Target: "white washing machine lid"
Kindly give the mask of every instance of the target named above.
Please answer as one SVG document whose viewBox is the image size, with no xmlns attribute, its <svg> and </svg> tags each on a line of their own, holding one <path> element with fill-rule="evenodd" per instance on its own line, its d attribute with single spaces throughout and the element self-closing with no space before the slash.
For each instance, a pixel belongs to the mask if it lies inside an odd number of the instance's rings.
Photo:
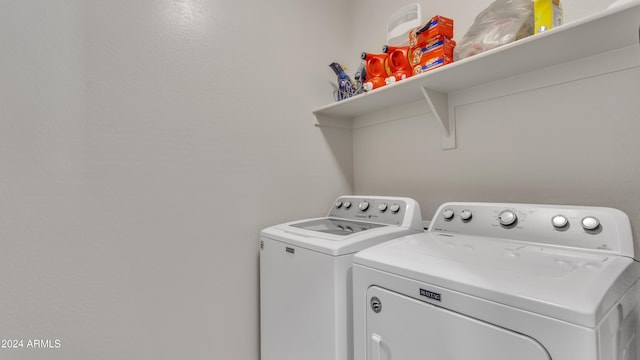
<svg viewBox="0 0 640 360">
<path fill-rule="evenodd" d="M 409 234 L 423 232 L 421 212 L 418 204 L 414 199 L 403 197 L 371 196 L 357 196 L 341 196 L 332 204 L 327 215 L 323 217 L 292 221 L 282 224 L 269 227 L 261 231 L 261 236 L 285 243 L 334 256 L 351 254 L 376 244 Z"/>
<path fill-rule="evenodd" d="M 262 230 L 260 236 L 334 256 L 351 254 L 381 242 L 418 232 L 414 229 L 398 225 L 389 225 L 356 221 L 345 219 L 322 217 L 295 221 L 273 226 Z"/>
<path fill-rule="evenodd" d="M 550 247 L 490 238 L 479 238 L 475 236 L 433 233 L 423 233 L 404 237 L 362 251 L 354 256 L 354 263 L 430 284 L 468 294 L 484 299 L 584 326 L 595 327 L 605 314 L 640 277 L 640 264 L 628 257 L 596 253 L 571 251 Z"/>
<path fill-rule="evenodd" d="M 322 218 L 317 219 L 301 221 L 289 224 L 289 226 L 301 229 L 336 235 L 342 237 L 335 241 L 340 241 L 346 236 L 380 227 L 387 226 L 384 224 L 371 223 L 335 218 Z"/>
</svg>

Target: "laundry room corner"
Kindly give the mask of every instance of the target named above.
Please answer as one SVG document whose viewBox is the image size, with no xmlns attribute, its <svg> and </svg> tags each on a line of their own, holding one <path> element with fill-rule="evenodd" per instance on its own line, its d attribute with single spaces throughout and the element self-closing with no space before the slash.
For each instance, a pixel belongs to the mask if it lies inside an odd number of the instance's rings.
<svg viewBox="0 0 640 360">
<path fill-rule="evenodd" d="M 626 327 L 632 329 L 639 324 L 640 192 L 640 140 L 640 48 L 635 17 L 632 42 L 605 35 L 578 36 L 595 28 L 583 19 L 624 18 L 624 12 L 606 11 L 615 0 L 563 0 L 565 22 L 573 37 L 560 28 L 486 54 L 450 63 L 435 70 L 443 91 L 427 89 L 421 81 L 435 77 L 389 80 L 392 96 L 383 89 L 344 100 L 334 72 L 352 73 L 362 65 L 362 53 L 379 53 L 386 41 L 389 15 L 416 0 L 236 1 L 210 0 L 6 1 L 0 1 L 0 360 L 136 359 L 145 360 L 313 360 L 279 355 L 292 349 L 327 360 L 365 360 L 353 356 L 353 258 L 366 276 L 359 286 L 363 299 L 371 284 L 378 286 L 377 270 L 396 270 L 405 285 L 430 276 L 447 280 L 438 285 L 462 284 L 460 298 L 485 297 L 500 281 L 524 288 L 525 306 L 502 319 L 514 330 L 528 328 L 531 313 L 559 315 L 563 329 L 604 324 L 609 332 L 627 309 Z M 459 41 L 492 0 L 420 1 L 424 21 L 438 14 L 455 20 L 454 40 Z M 603 285 L 595 298 L 581 297 L 579 291 L 594 290 L 590 275 L 623 272 L 632 262 L 635 285 L 621 304 L 604 315 L 594 299 L 609 299 Z M 574 250 L 545 252 L 538 243 L 511 251 L 502 244 L 518 225 L 535 223 Z M 424 326 L 423 319 L 403 311 L 425 307 L 389 293 L 389 289 L 370 293 L 392 305 L 391 321 L 407 320 L 415 330 Z M 518 257 L 536 260 L 519 268 L 536 280 L 542 263 L 549 273 L 580 277 L 548 285 L 523 283 L 518 271 L 494 271 L 494 265 L 518 270 L 509 262 Z M 521 306 L 515 296 L 489 296 L 496 301 L 486 308 L 470 306 L 469 320 L 492 323 L 493 309 Z M 468 241 L 448 236 L 481 225 L 489 229 L 466 235 L 492 237 L 487 257 L 474 258 Z M 412 296 L 435 304 L 452 292 L 417 287 Z M 390 243 L 395 236 L 416 239 L 433 236 L 439 241 L 395 247 Z M 423 258 L 444 249 L 437 262 L 450 264 L 426 270 Z M 380 309 L 382 303 L 366 299 L 358 317 Z M 307 306 L 314 301 L 333 308 L 333 318 Z M 535 330 L 567 352 L 562 340 L 542 328 Z M 360 355 L 381 337 L 358 338 Z M 640 0 L 620 1 L 634 16 L 640 13 Z M 437 230 L 425 231 L 423 221 L 438 215 Z M 567 311 L 557 310 L 550 302 L 565 295 Z M 595 313 L 589 318 L 571 306 L 574 300 Z M 635 240 L 635 259 L 628 255 L 630 230 Z M 332 359 L 330 342 L 339 342 L 340 356 Z M 626 23 L 616 22 L 602 33 L 625 29 Z M 418 85 L 405 102 L 406 84 Z M 262 334 L 276 345 L 261 347 Z M 539 239 L 537 229 L 520 240 Z M 622 284 L 617 276 L 599 284 Z M 434 340 L 447 333 L 430 328 Z M 468 265 L 481 266 L 484 272 L 468 271 Z M 530 204 L 572 204 L 563 208 Z M 581 350 L 593 354 L 596 342 Z M 261 309 L 261 290 L 269 311 Z M 366 255 L 356 253 L 384 244 Z M 327 327 L 313 328 L 310 318 Z M 272 358 L 260 358 L 263 348 Z M 547 355 L 536 350 L 536 360 Z"/>
<path fill-rule="evenodd" d="M 633 156 L 623 155 L 640 153 L 635 136 L 639 130 L 638 111 L 634 99 L 640 98 L 640 56 L 635 33 L 635 45 L 558 64 L 552 64 L 453 91 L 448 94 L 449 114 L 455 120 L 455 149 L 441 149 L 442 130 L 433 112 L 425 107 L 424 113 L 412 112 L 413 103 L 387 109 L 359 113 L 353 133 L 354 143 L 354 193 L 400 194 L 418 199 L 426 219 L 434 214 L 439 204 L 448 201 L 464 200 L 479 201 L 507 201 L 531 203 L 555 203 L 610 206 L 625 211 L 631 218 L 635 241 L 640 238 L 640 219 L 637 204 L 640 199 L 638 188 L 631 185 L 640 175 Z M 385 39 L 385 27 L 370 24 L 385 24 L 390 13 L 409 3 L 392 4 L 381 1 L 356 1 L 356 8 L 363 9 L 354 20 L 355 33 L 352 57 L 357 57 L 359 51 L 376 52 Z M 477 15 L 492 2 L 478 2 L 461 7 L 452 3 L 421 1 L 423 16 L 428 18 L 437 14 L 455 19 L 454 39 L 460 42 Z M 566 0 L 562 2 L 566 26 L 596 16 L 613 4 L 611 0 L 576 1 Z M 443 74 L 442 79 L 445 89 L 447 78 Z M 462 61 L 474 62 L 473 57 Z"/>
</svg>

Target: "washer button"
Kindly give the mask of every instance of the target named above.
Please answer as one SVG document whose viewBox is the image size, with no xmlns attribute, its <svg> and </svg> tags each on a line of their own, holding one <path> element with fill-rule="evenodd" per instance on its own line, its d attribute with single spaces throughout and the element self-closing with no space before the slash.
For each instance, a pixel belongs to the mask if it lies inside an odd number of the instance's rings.
<svg viewBox="0 0 640 360">
<path fill-rule="evenodd" d="M 390 208 L 391 212 L 396 213 L 400 210 L 400 205 L 397 204 L 393 204 Z"/>
<path fill-rule="evenodd" d="M 569 224 L 568 220 L 565 216 L 561 215 L 557 215 L 552 218 L 552 225 L 556 228 L 563 228 L 567 226 Z"/>
<path fill-rule="evenodd" d="M 451 209 L 444 209 L 442 213 L 443 216 L 445 220 L 451 220 L 454 216 L 454 211 Z"/>
<path fill-rule="evenodd" d="M 517 216 L 514 211 L 508 210 L 504 210 L 499 214 L 498 218 L 501 225 L 505 226 L 509 226 L 514 224 L 517 220 Z"/>
<path fill-rule="evenodd" d="M 381 203 L 378 207 L 379 211 L 384 212 L 386 211 L 388 207 L 386 203 Z"/>
<path fill-rule="evenodd" d="M 586 216 L 588 217 L 583 218 L 581 222 L 583 228 L 588 231 L 596 230 L 600 225 L 600 223 L 598 219 L 594 217 L 590 216 Z"/>
</svg>

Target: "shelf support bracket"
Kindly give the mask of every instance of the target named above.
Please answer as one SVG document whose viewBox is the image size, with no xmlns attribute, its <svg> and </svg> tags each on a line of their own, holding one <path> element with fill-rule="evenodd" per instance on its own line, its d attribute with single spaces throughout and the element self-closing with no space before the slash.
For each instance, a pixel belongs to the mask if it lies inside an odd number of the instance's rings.
<svg viewBox="0 0 640 360">
<path fill-rule="evenodd" d="M 324 115 L 318 113 L 314 113 L 317 121 L 313 126 L 320 128 L 333 128 L 347 130 L 352 130 L 351 121 L 347 121 L 349 119 Z"/>
<path fill-rule="evenodd" d="M 438 92 L 421 86 L 421 88 L 423 95 L 429 106 L 441 127 L 442 132 L 441 139 L 441 149 L 452 149 L 456 148 L 455 130 L 455 116 L 450 116 L 449 109 L 448 94 Z"/>
</svg>

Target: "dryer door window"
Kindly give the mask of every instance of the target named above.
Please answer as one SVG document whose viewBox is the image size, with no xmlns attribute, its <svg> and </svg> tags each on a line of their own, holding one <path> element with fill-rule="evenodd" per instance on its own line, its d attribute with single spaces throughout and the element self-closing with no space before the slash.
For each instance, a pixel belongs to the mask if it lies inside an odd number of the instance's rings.
<svg viewBox="0 0 640 360">
<path fill-rule="evenodd" d="M 427 359 L 451 360 L 550 360 L 548 353 L 539 343 L 531 338 L 449 310 L 416 300 L 412 298 L 377 287 L 370 287 L 367 293 L 368 305 L 366 324 L 368 341 L 367 360 L 404 360 Z"/>
</svg>

